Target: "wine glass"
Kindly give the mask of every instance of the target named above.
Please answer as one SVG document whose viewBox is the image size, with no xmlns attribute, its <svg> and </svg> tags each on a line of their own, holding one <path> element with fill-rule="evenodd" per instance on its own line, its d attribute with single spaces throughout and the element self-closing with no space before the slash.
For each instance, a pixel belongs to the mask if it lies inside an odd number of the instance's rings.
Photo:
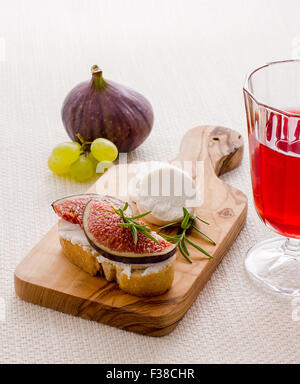
<svg viewBox="0 0 300 384">
<path fill-rule="evenodd" d="M 243 90 L 247 117 L 253 193 L 256 209 L 258 214 L 265 224 L 281 236 L 261 242 L 253 247 L 248 253 L 245 260 L 246 269 L 251 276 L 265 287 L 282 294 L 290 296 L 300 296 L 300 60 L 284 60 L 270 63 L 256 69 L 248 74 Z"/>
</svg>

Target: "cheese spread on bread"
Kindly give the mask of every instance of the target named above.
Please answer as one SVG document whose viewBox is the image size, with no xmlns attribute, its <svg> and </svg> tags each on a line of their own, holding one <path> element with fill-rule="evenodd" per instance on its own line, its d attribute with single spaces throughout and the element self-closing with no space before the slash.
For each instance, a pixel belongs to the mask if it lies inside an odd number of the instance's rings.
<svg viewBox="0 0 300 384">
<path fill-rule="evenodd" d="M 58 227 L 59 231 L 59 235 L 60 237 L 69 241 L 74 245 L 76 244 L 79 245 L 85 250 L 92 253 L 93 254 L 98 254 L 98 253 L 89 243 L 83 230 L 79 224 L 74 224 L 62 219 L 59 221 L 59 225 Z"/>
<path fill-rule="evenodd" d="M 98 256 L 97 259 L 100 264 L 104 262 L 111 264 L 118 268 L 122 269 L 122 274 L 123 274 L 127 275 L 128 279 L 130 279 L 132 271 L 135 270 L 143 270 L 142 275 L 143 276 L 149 275 L 150 274 L 159 272 L 164 268 L 169 265 L 176 259 L 176 255 L 175 255 L 170 258 L 164 261 L 156 263 L 151 264 L 129 264 L 118 262 L 113 261 L 102 256 Z"/>
</svg>

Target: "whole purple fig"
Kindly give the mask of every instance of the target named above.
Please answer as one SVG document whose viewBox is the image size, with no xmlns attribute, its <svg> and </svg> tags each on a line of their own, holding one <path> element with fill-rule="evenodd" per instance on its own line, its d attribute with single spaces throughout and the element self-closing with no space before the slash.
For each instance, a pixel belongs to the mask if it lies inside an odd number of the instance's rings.
<svg viewBox="0 0 300 384">
<path fill-rule="evenodd" d="M 86 141 L 90 142 L 100 137 L 108 139 L 115 143 L 118 148 L 119 152 L 128 152 L 133 150 L 143 143 L 150 133 L 152 128 L 154 119 L 152 106 L 146 98 L 139 93 L 129 88 L 111 81 L 104 80 L 102 73 L 98 66 L 92 66 L 92 79 L 79 84 L 69 92 L 65 100 L 62 109 L 62 117 L 63 123 L 68 134 L 72 140 L 78 141 L 78 134 Z"/>
</svg>

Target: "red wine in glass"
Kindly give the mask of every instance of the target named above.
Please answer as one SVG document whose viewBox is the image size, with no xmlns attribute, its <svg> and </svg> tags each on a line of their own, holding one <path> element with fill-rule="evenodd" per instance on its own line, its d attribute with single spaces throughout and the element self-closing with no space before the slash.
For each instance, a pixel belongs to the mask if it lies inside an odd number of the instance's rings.
<svg viewBox="0 0 300 384">
<path fill-rule="evenodd" d="M 274 229 L 280 234 L 284 236 L 300 239 L 300 155 L 300 129 L 299 129 L 294 140 L 290 143 L 284 136 L 284 132 L 277 132 L 277 139 L 275 143 L 275 148 L 270 148 L 263 144 L 262 145 L 253 133 L 249 136 L 252 176 L 253 194 L 256 207 L 258 214 L 266 224 Z M 292 111 L 300 116 L 300 111 Z M 272 137 L 272 132 L 268 134 Z"/>
<path fill-rule="evenodd" d="M 250 276 L 266 288 L 281 294 L 289 296 L 300 296 L 300 104 L 300 60 L 287 60 L 267 64 L 251 72 L 247 77 L 244 88 L 244 95 L 247 118 L 252 183 L 254 202 L 258 214 L 265 224 L 280 236 L 263 241 L 249 250 L 245 260 L 245 266 Z M 298 104 L 299 108 L 289 108 Z"/>
</svg>

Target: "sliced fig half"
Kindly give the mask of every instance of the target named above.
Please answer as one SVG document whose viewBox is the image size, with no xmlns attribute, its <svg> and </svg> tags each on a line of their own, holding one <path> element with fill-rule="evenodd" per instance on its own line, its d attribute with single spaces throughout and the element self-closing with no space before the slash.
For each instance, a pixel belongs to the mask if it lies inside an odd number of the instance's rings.
<svg viewBox="0 0 300 384">
<path fill-rule="evenodd" d="M 120 216 L 115 211 L 110 203 L 104 200 L 91 200 L 86 206 L 83 216 L 83 226 L 86 236 L 92 247 L 105 257 L 111 260 L 131 264 L 144 264 L 160 262 L 166 260 L 175 254 L 176 250 L 176 245 L 170 243 L 153 231 L 149 233 L 158 240 L 158 243 L 148 238 L 139 232 L 137 244 L 134 243 L 130 229 L 121 226 L 122 220 Z"/>
<path fill-rule="evenodd" d="M 110 196 L 105 196 L 97 194 L 81 194 L 77 195 L 74 195 L 62 198 L 52 203 L 52 207 L 57 215 L 64 220 L 65 220 L 74 224 L 78 224 L 82 225 L 83 212 L 87 204 L 93 199 L 109 201 L 109 203 L 114 205 L 116 208 L 123 207 L 125 203 L 120 200 Z M 131 208 L 127 208 L 131 210 L 129 214 L 133 214 Z"/>
</svg>

